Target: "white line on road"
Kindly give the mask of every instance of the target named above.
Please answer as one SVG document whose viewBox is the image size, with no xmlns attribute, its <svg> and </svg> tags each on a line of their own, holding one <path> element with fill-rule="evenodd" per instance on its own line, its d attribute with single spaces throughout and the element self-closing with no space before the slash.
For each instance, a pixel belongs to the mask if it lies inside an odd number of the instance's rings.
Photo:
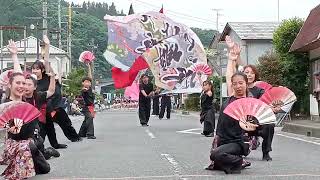
<svg viewBox="0 0 320 180">
<path fill-rule="evenodd" d="M 201 128 L 195 128 L 194 129 L 190 129 L 179 131 L 176 132 L 180 133 L 191 134 L 201 134 L 201 132 L 194 132 L 192 131 L 197 131 L 203 129 Z"/>
<path fill-rule="evenodd" d="M 161 156 L 164 156 L 169 162 L 169 163 L 173 166 L 175 175 L 179 175 L 178 176 L 181 174 L 179 169 L 179 165 L 177 161 L 169 154 L 161 154 Z"/>
<path fill-rule="evenodd" d="M 282 134 L 277 134 L 277 135 L 288 138 L 301 141 L 313 144 L 318 145 L 320 145 L 320 143 L 311 141 L 296 137 L 294 137 Z"/>
<path fill-rule="evenodd" d="M 152 139 L 157 138 L 153 135 L 152 131 L 151 133 L 149 129 L 144 130 L 146 131 L 146 132 Z"/>
<path fill-rule="evenodd" d="M 72 180 L 70 179 L 79 180 L 119 180 L 138 179 L 153 179 L 157 178 L 158 179 L 162 178 L 165 179 L 178 177 L 175 175 L 164 175 L 162 176 L 143 176 L 127 177 L 123 177 L 105 178 L 50 178 L 50 180 Z M 278 177 L 320 177 L 320 174 L 277 174 L 279 175 L 276 174 L 272 175 L 241 175 L 241 177 L 246 178 L 244 177 L 255 178 L 259 178 Z M 212 175 L 181 175 L 180 178 L 193 178 L 206 177 L 208 178 L 213 177 L 211 178 L 218 177 L 225 177 L 225 175 L 219 175 L 216 174 Z"/>
</svg>

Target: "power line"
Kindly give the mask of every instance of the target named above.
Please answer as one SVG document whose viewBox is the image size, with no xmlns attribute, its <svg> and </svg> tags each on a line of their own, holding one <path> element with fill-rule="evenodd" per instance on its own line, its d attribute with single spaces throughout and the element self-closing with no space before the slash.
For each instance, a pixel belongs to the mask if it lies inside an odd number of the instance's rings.
<svg viewBox="0 0 320 180">
<path fill-rule="evenodd" d="M 216 11 L 216 29 L 219 33 L 219 16 L 223 14 L 219 14 L 219 11 L 222 11 L 222 9 L 213 9 L 213 11 Z"/>
<path fill-rule="evenodd" d="M 187 19 L 187 20 L 200 23 L 206 24 L 211 23 L 216 23 L 213 21 L 208 21 L 200 20 L 196 20 L 188 18 L 181 16 L 179 16 L 170 12 L 166 13 L 168 14 L 175 17 Z"/>
<path fill-rule="evenodd" d="M 177 15 L 184 16 L 186 18 L 191 18 L 195 21 L 203 20 L 203 21 L 208 23 L 209 22 L 213 20 L 201 18 L 199 17 L 193 16 L 186 14 L 170 10 L 166 10 L 167 12 L 171 12 L 171 14 L 175 14 Z M 137 2 L 141 4 L 143 4 L 147 5 L 151 7 L 157 8 L 161 8 L 161 7 L 153 5 L 154 4 L 147 3 L 140 0 L 134 0 Z"/>
<path fill-rule="evenodd" d="M 4 12 L 8 10 L 12 5 L 14 5 L 17 0 L 13 0 L 6 8 L 3 8 L 0 12 L 3 11 Z"/>
<path fill-rule="evenodd" d="M 207 21 L 197 20 L 191 18 L 191 19 L 187 17 L 181 16 L 178 15 L 170 12 L 165 12 L 171 16 L 175 16 L 174 17 L 187 19 L 189 21 L 196 22 L 201 24 L 205 24 L 208 25 L 208 23 L 211 23 Z M 142 5 L 142 6 L 150 8 L 150 6 L 146 6 L 145 4 L 141 3 L 139 4 Z M 156 8 L 152 8 L 152 10 L 158 11 L 157 10 Z M 212 23 L 216 23 L 214 22 L 212 21 Z"/>
</svg>

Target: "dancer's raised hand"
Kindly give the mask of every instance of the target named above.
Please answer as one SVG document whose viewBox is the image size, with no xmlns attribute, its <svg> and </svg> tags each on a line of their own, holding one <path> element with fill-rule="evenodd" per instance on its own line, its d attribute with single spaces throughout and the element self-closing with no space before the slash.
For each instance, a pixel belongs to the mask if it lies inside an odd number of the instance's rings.
<svg viewBox="0 0 320 180">
<path fill-rule="evenodd" d="M 18 53 L 18 49 L 15 43 L 11 38 L 8 42 L 8 47 L 7 47 L 10 52 L 12 55 L 16 55 Z"/>
</svg>

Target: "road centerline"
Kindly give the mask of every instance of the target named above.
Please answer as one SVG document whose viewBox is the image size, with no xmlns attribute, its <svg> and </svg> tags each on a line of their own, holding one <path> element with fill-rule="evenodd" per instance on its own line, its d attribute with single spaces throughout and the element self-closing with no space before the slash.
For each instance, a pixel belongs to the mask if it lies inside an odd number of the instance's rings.
<svg viewBox="0 0 320 180">
<path fill-rule="evenodd" d="M 152 132 L 148 129 L 145 130 L 145 131 L 151 139 L 155 139 L 156 138 Z"/>
</svg>

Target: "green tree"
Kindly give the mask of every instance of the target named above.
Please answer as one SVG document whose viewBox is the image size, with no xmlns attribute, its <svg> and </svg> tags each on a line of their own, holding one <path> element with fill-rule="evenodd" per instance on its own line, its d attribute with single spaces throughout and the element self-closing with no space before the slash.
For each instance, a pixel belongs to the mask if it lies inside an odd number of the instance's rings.
<svg viewBox="0 0 320 180">
<path fill-rule="evenodd" d="M 107 14 L 112 15 L 117 15 L 118 13 L 115 6 L 114 2 L 113 1 L 110 7 L 109 8 L 109 12 L 108 10 Z"/>
<path fill-rule="evenodd" d="M 82 8 L 73 8 L 72 35 L 73 40 L 72 43 L 72 63 L 73 67 L 84 67 L 77 60 L 81 52 L 87 50 L 92 50 L 92 44 L 88 44 L 94 39 L 94 45 L 98 45 L 93 50 L 96 56 L 95 71 L 96 77 L 102 77 L 102 79 L 111 77 L 111 65 L 107 63 L 103 56 L 103 53 L 107 45 L 107 29 L 103 17 L 105 14 L 118 15 L 115 4 L 111 7 L 111 12 L 108 13 L 109 9 L 107 3 L 98 3 L 84 2 Z M 35 30 L 31 31 L 29 28 L 31 24 L 36 25 L 39 21 L 39 28 L 42 27 L 42 20 L 29 19 L 25 17 L 37 17 L 42 16 L 42 1 L 38 0 L 15 0 L 14 2 L 11 0 L 1 0 L 0 12 L 1 10 L 0 19 L 0 25 L 9 25 L 28 26 L 27 36 L 34 35 L 32 36 L 42 38 L 41 31 L 39 30 L 37 35 Z M 58 27 L 56 0 L 48 0 L 48 18 L 48 28 L 51 29 Z M 23 31 L 4 31 L 4 43 L 9 39 L 19 40 L 23 38 Z M 64 15 L 68 14 L 68 3 L 63 0 L 61 2 L 61 14 Z M 66 26 L 63 25 L 62 36 L 63 41 L 67 39 Z M 57 46 L 58 44 L 57 40 L 51 39 L 50 38 L 52 45 Z M 62 21 L 67 21 L 66 17 L 63 17 Z M 80 7 L 79 5 L 73 4 L 74 7 Z"/>
<path fill-rule="evenodd" d="M 208 47 L 210 44 L 214 36 L 217 32 L 216 30 L 211 30 L 196 28 L 191 28 L 196 34 L 199 38 L 203 45 L 203 46 Z"/>
<path fill-rule="evenodd" d="M 96 58 L 95 63 L 95 69 L 96 69 L 95 73 L 98 77 L 102 76 L 103 79 L 111 77 L 111 65 L 107 63 L 107 62 L 103 56 L 104 51 L 107 45 L 107 41 L 106 34 L 107 31 L 105 23 L 97 18 L 97 17 L 82 13 L 74 15 L 73 27 L 74 31 L 73 30 L 73 35 L 78 38 L 78 41 L 74 41 L 72 50 L 73 62 L 71 62 L 75 65 L 79 65 L 79 61 L 77 60 L 81 52 L 88 50 L 93 50 Z M 96 49 L 92 49 L 93 45 L 96 46 Z"/>
<path fill-rule="evenodd" d="M 280 64 L 283 70 L 282 76 L 283 80 L 283 85 L 289 88 L 294 91 L 294 92 L 297 97 L 297 102 L 296 102 L 293 110 L 296 112 L 307 113 L 309 108 L 308 99 L 308 84 L 309 74 L 308 76 L 309 64 L 308 57 L 306 53 L 289 53 L 289 50 L 292 44 L 304 22 L 302 19 L 296 18 L 291 18 L 293 19 L 284 20 L 279 27 L 274 33 L 273 38 L 273 43 L 276 51 L 280 59 Z"/>
<path fill-rule="evenodd" d="M 68 75 L 68 79 L 63 83 L 67 85 L 67 87 L 63 88 L 64 93 L 70 96 L 75 97 L 75 96 L 80 94 L 82 83 L 82 78 L 85 77 L 86 73 L 88 73 L 84 70 L 86 69 L 80 68 L 76 69 L 73 69 Z"/>
<path fill-rule="evenodd" d="M 283 84 L 283 80 L 282 76 L 283 72 L 282 67 L 280 63 L 280 61 L 277 55 L 273 52 L 268 52 L 260 57 L 259 58 L 259 64 L 257 67 L 259 71 L 261 80 L 267 82 L 272 85 L 274 86 L 278 86 Z"/>
</svg>

